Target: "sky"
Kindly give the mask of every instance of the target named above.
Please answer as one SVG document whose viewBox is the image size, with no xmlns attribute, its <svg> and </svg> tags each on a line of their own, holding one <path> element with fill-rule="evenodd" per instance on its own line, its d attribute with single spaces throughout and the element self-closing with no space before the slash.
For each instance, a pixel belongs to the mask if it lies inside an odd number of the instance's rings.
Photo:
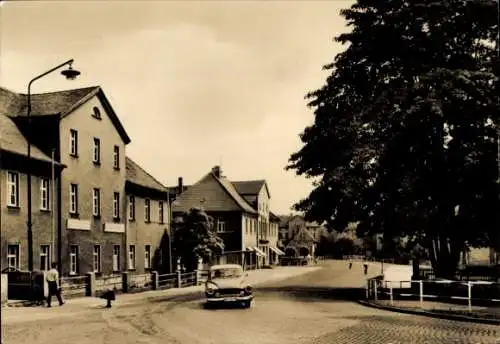
<svg viewBox="0 0 500 344">
<path fill-rule="evenodd" d="M 125 150 L 129 156 L 165 185 L 176 185 L 178 177 L 182 176 L 186 185 L 196 182 L 215 165 L 220 165 L 223 173 L 231 180 L 266 179 L 271 193 L 271 210 L 278 214 L 290 214 L 292 205 L 308 195 L 312 188 L 311 181 L 284 169 L 291 154 L 302 147 L 299 135 L 314 119 L 312 109 L 307 108 L 306 93 L 322 86 L 327 76 L 322 66 L 332 61 L 344 48 L 332 38 L 348 30 L 338 10 L 351 6 L 352 1 L 331 0 L 319 1 L 237 1 L 65 1 L 2 1 L 0 9 L 0 86 L 25 94 L 28 81 L 34 76 L 71 58 L 75 59 L 74 67 L 83 73 L 78 79 L 70 82 L 56 72 L 33 84 L 34 93 L 98 85 L 102 87 L 132 140 Z"/>
</svg>

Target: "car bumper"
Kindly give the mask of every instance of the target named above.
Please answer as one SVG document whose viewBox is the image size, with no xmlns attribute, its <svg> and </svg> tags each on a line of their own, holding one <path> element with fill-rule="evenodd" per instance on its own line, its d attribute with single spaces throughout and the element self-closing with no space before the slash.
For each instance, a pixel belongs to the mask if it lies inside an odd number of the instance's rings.
<svg viewBox="0 0 500 344">
<path fill-rule="evenodd" d="M 251 301 L 253 299 L 253 295 L 246 295 L 244 296 L 234 296 L 222 297 L 224 296 L 216 297 L 207 297 L 206 300 L 207 302 L 214 303 L 233 302 Z"/>
</svg>

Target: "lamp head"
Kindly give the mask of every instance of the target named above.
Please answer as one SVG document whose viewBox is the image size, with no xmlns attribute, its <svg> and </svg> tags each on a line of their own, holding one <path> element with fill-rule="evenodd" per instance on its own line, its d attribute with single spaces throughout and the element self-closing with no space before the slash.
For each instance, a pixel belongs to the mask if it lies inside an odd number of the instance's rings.
<svg viewBox="0 0 500 344">
<path fill-rule="evenodd" d="M 78 70 L 75 70 L 73 69 L 71 63 L 68 68 L 68 69 L 62 71 L 61 74 L 65 76 L 68 80 L 72 80 L 77 79 L 75 78 L 81 74 Z"/>
</svg>

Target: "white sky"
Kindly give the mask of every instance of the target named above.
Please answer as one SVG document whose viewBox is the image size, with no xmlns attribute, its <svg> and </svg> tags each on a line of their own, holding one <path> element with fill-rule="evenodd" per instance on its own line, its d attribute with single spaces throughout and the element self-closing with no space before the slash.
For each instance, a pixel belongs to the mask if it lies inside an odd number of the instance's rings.
<svg viewBox="0 0 500 344">
<path fill-rule="evenodd" d="M 271 194 L 271 210 L 280 214 L 289 213 L 292 204 L 308 195 L 312 187 L 310 181 L 283 170 L 290 155 L 302 146 L 298 135 L 313 119 L 312 110 L 306 108 L 305 93 L 322 86 L 327 74 L 320 69 L 343 48 L 331 39 L 347 29 L 338 11 L 349 6 L 353 1 L 182 1 L 19 1 L 3 3 L 0 14 L 0 85 L 18 92 L 26 92 L 27 82 L 34 76 L 70 58 L 75 58 L 75 67 L 83 73 L 76 81 L 68 81 L 56 73 L 36 82 L 32 92 L 44 92 L 97 85 L 102 87 L 132 140 L 126 153 L 166 185 L 176 185 L 178 176 L 183 176 L 185 185 L 194 183 L 215 165 L 221 164 L 223 173 L 232 180 L 267 179 Z"/>
</svg>

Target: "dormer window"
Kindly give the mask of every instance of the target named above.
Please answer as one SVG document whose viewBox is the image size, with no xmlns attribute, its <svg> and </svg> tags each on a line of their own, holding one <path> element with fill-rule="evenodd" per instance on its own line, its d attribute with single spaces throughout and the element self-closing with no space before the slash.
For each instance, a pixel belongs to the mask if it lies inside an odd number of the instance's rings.
<svg viewBox="0 0 500 344">
<path fill-rule="evenodd" d="M 93 107 L 93 112 L 92 116 L 97 119 L 101 119 L 101 115 L 100 111 L 98 107 Z"/>
</svg>

